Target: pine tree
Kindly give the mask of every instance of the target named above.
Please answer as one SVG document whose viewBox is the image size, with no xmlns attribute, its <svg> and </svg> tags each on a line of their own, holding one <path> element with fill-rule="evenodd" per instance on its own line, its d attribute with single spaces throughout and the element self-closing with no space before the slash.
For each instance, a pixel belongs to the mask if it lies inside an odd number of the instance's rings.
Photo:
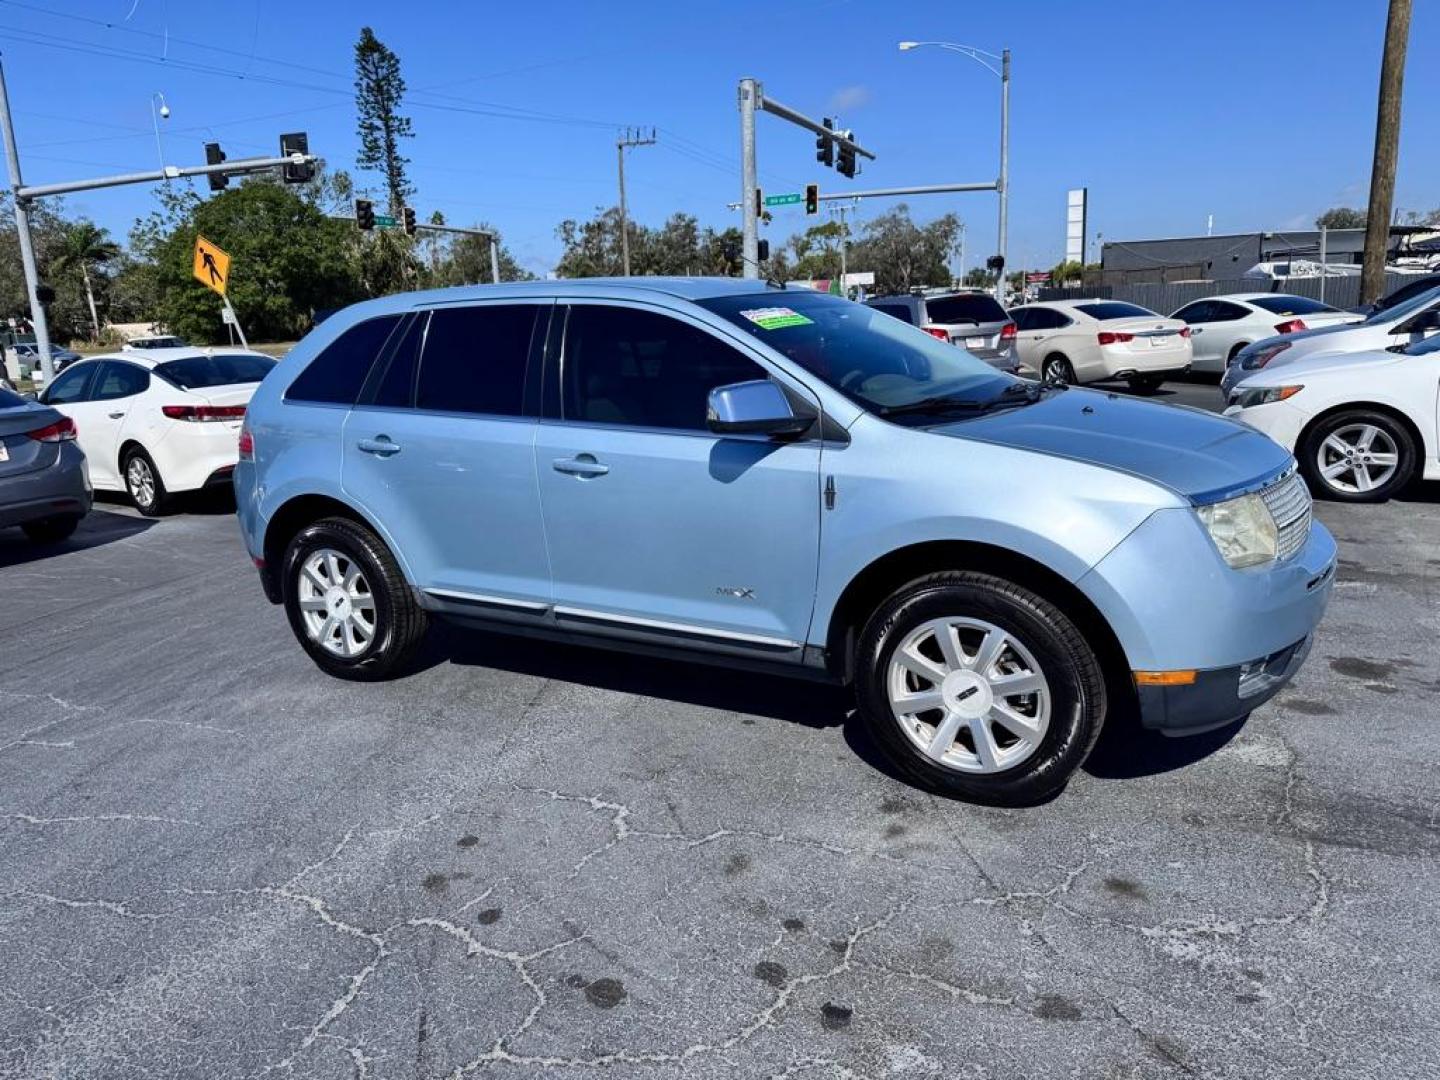
<svg viewBox="0 0 1440 1080">
<path fill-rule="evenodd" d="M 399 139 L 413 137 L 410 119 L 397 112 L 406 91 L 398 59 L 392 51 L 377 39 L 370 27 L 363 27 L 356 48 L 356 100 L 360 151 L 356 161 L 359 168 L 380 170 L 384 175 L 388 194 L 390 215 L 398 217 L 407 199 L 415 190 L 408 183 L 405 170 L 409 160 L 399 150 Z"/>
</svg>

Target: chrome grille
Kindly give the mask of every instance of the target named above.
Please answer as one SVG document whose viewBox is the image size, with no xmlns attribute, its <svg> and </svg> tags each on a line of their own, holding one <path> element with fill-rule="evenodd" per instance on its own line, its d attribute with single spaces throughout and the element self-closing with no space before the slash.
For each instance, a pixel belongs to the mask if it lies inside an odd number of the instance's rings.
<svg viewBox="0 0 1440 1080">
<path fill-rule="evenodd" d="M 1287 476 L 1264 489 L 1260 493 L 1276 524 L 1278 531 L 1278 557 L 1282 560 L 1292 557 L 1303 547 L 1308 537 L 1312 514 L 1312 500 L 1303 479 L 1294 471 Z"/>
</svg>

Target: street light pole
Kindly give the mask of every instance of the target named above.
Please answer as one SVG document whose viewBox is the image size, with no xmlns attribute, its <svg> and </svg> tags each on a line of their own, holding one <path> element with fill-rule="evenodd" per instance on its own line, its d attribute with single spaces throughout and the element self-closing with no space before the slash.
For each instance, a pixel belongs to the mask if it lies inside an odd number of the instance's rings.
<svg viewBox="0 0 1440 1080">
<path fill-rule="evenodd" d="M 18 239 L 37 349 L 45 382 L 49 384 L 55 375 L 45 309 L 40 302 L 38 292 L 39 282 L 28 213 L 29 200 L 19 193 L 23 185 L 13 124 L 3 69 L 0 64 L 0 124 L 3 128 L 3 138 L 14 203 Z"/>
</svg>

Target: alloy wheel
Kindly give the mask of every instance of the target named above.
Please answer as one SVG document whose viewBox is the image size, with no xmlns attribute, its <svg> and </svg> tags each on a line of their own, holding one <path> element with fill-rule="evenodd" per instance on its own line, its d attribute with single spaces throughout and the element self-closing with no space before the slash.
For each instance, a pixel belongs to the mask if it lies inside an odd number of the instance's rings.
<svg viewBox="0 0 1440 1080">
<path fill-rule="evenodd" d="M 1347 493 L 1366 493 L 1384 485 L 1393 477 L 1400 466 L 1398 447 L 1390 434 L 1376 424 L 1354 423 L 1337 428 L 1321 442 L 1316 452 L 1316 469 L 1325 482 L 1337 491 Z"/>
<path fill-rule="evenodd" d="M 351 660 L 362 653 L 374 642 L 377 627 L 375 599 L 368 582 L 358 563 L 347 554 L 331 548 L 321 548 L 310 554 L 301 566 L 298 577 L 298 604 L 307 635 L 311 640 L 337 656 Z"/>
<path fill-rule="evenodd" d="M 126 481 L 129 492 L 138 506 L 147 507 L 153 505 L 156 495 L 156 486 L 154 473 L 148 461 L 138 454 L 131 458 L 126 467 Z"/>
<path fill-rule="evenodd" d="M 1052 696 L 1047 678 L 1030 650 L 1012 634 L 987 621 L 959 616 L 926 621 L 906 636 L 892 654 L 887 674 L 887 693 L 894 718 L 915 749 L 937 764 L 966 773 L 987 774 L 1008 770 L 1030 757 L 1041 745 L 1049 725 Z"/>
</svg>

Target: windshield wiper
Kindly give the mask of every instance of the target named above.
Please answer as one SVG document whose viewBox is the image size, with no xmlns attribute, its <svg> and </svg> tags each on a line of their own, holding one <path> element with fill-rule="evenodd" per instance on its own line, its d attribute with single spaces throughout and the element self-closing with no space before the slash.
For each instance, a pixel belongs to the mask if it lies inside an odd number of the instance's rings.
<svg viewBox="0 0 1440 1080">
<path fill-rule="evenodd" d="M 946 396 L 934 396 L 899 405 L 878 407 L 879 414 L 886 417 L 908 414 L 941 414 L 953 411 L 965 411 L 982 412 L 990 409 L 1032 404 L 1040 399 L 1047 389 L 1058 389 L 1041 384 L 1021 381 L 1011 384 L 992 399 L 957 398 Z"/>
</svg>

